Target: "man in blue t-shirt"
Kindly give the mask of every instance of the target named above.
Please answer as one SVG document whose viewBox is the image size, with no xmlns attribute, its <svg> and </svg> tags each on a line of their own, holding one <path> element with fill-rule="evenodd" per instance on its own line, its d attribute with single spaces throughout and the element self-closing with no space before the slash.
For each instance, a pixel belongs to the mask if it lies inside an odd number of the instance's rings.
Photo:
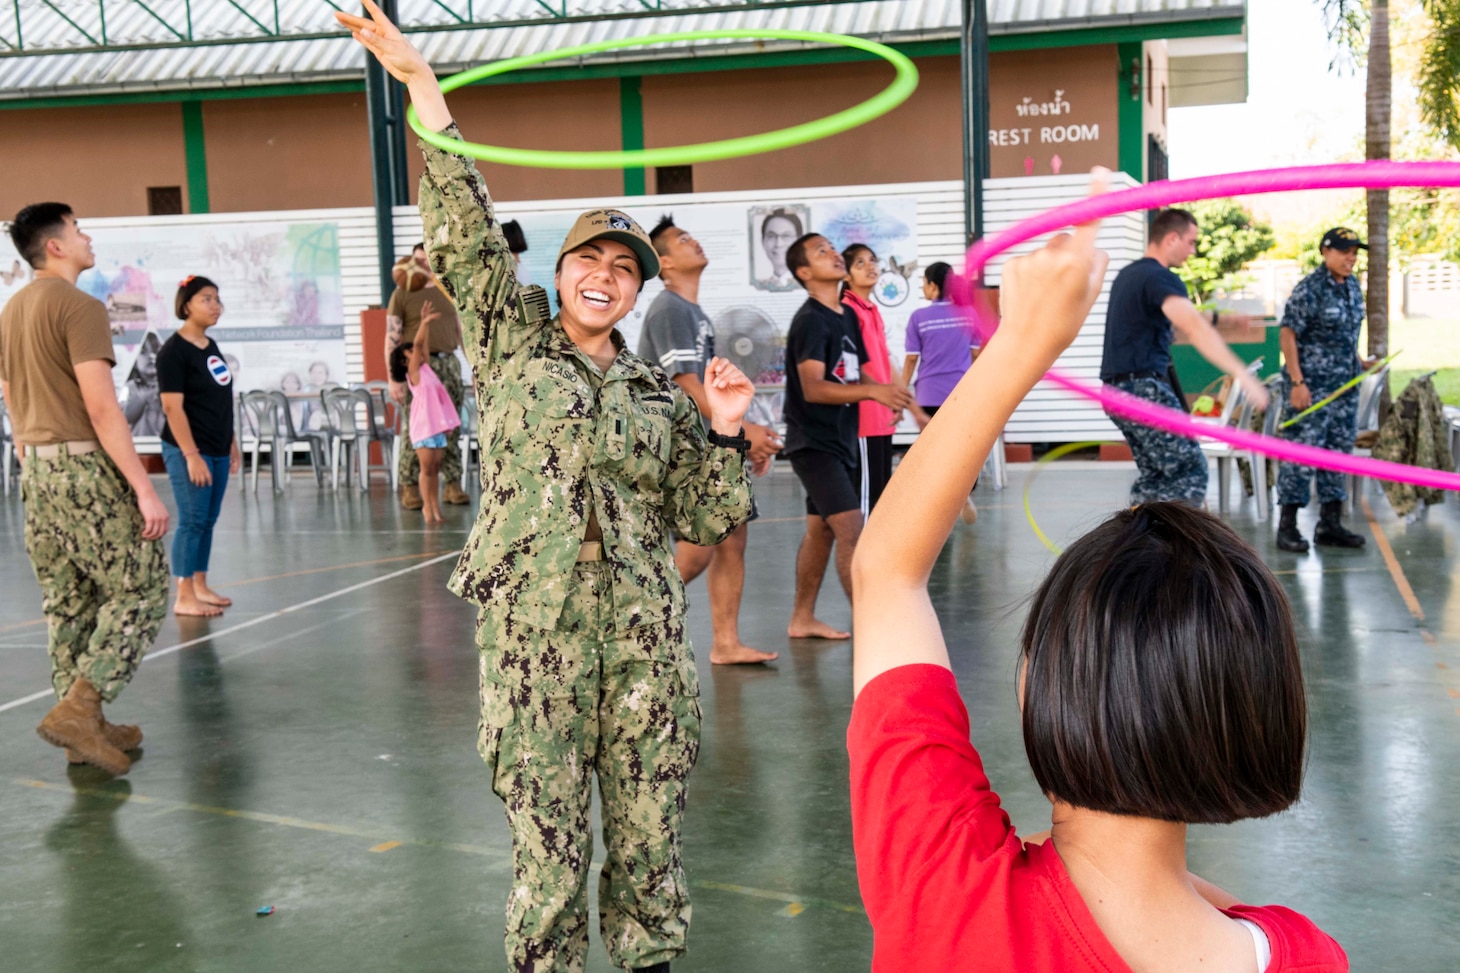
<svg viewBox="0 0 1460 973">
<path fill-rule="evenodd" d="M 1194 254 L 1200 230 L 1194 215 L 1184 210 L 1169 209 L 1159 212 L 1151 224 L 1145 256 L 1122 269 L 1111 286 L 1100 380 L 1142 399 L 1185 412 L 1187 407 L 1173 388 L 1170 348 L 1174 327 L 1212 364 L 1233 377 L 1262 409 L 1269 399 L 1265 386 L 1256 379 L 1215 330 L 1220 318 L 1243 324 L 1245 316 L 1200 312 L 1190 299 L 1185 285 L 1173 271 Z M 1110 416 L 1131 448 L 1139 473 L 1131 491 L 1131 504 L 1159 501 L 1183 501 L 1199 506 L 1204 502 L 1208 480 L 1207 461 L 1197 442 L 1114 415 Z"/>
</svg>

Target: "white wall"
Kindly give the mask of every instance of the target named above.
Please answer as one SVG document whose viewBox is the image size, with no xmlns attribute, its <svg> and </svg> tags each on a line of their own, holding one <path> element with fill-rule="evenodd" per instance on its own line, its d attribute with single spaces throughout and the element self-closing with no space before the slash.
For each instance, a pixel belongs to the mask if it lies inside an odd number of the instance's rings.
<svg viewBox="0 0 1460 973">
<path fill-rule="evenodd" d="M 914 196 L 917 202 L 919 266 L 943 259 L 961 270 L 964 258 L 962 185 L 957 181 L 644 197 L 504 203 L 499 210 L 503 220 L 543 212 L 570 212 L 606 205 L 638 210 L 715 203 L 767 203 L 845 198 Z M 362 208 L 92 219 L 87 226 L 129 227 L 261 222 L 312 223 L 330 220 L 338 224 L 348 381 L 363 380 L 363 357 L 359 321 L 360 312 L 381 302 L 373 209 Z M 1119 433 L 1096 405 L 1041 384 L 1014 415 L 1005 437 L 1014 442 L 1052 442 L 1119 439 Z M 991 235 L 1025 218 L 1085 195 L 1088 180 L 1084 175 L 992 180 L 986 186 L 986 228 Z M 1104 328 L 1105 298 L 1103 293 L 1086 327 L 1060 366 L 1093 382 L 1097 381 Z M 1144 218 L 1138 213 L 1106 220 L 1100 242 L 1112 255 L 1110 277 L 1143 251 Z M 395 253 L 406 253 L 421 237 L 419 214 L 412 206 L 395 209 Z M 888 337 L 894 363 L 901 363 L 904 335 L 894 327 Z M 990 268 L 989 283 L 997 285 L 1002 259 Z M 1115 188 L 1136 184 L 1120 173 L 1114 179 Z M 1026 252 L 1040 240 L 1017 249 Z"/>
</svg>

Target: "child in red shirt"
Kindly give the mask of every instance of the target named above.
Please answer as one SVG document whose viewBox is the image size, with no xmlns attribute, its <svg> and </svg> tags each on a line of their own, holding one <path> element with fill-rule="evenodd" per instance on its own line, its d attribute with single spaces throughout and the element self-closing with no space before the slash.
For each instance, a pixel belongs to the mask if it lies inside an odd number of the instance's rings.
<svg viewBox="0 0 1460 973">
<path fill-rule="evenodd" d="M 1098 294 L 1108 258 L 1094 248 L 1096 226 L 1085 226 L 1003 269 L 1002 326 L 942 409 L 957 418 L 930 424 L 901 464 L 860 539 L 854 563 L 856 701 L 849 733 L 853 826 L 861 891 L 875 933 L 873 971 L 969 971 L 1286 973 L 1348 970 L 1344 951 L 1309 920 L 1281 906 L 1248 906 L 1186 872 L 1186 826 L 1276 814 L 1296 801 L 1301 786 L 1306 714 L 1296 638 L 1286 597 L 1256 553 L 1218 520 L 1182 504 L 1151 504 L 1122 512 L 1071 546 L 1040 587 L 1023 634 L 1020 687 L 1025 745 L 1036 778 L 1054 806 L 1048 840 L 1020 840 L 983 773 L 927 588 L 928 575 L 995 438 L 1020 400 L 1071 342 Z"/>
</svg>

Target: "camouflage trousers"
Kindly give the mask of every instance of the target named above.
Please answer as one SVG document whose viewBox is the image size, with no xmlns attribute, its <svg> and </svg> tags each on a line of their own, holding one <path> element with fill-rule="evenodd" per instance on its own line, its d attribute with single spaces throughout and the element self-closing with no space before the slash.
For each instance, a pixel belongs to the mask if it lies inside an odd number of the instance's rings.
<svg viewBox="0 0 1460 973">
<path fill-rule="evenodd" d="M 25 458 L 20 479 L 25 510 L 25 542 L 42 595 L 42 609 L 47 618 L 53 686 L 58 697 L 64 696 L 79 678 L 91 683 L 106 701 L 112 701 L 131 678 L 160 629 L 168 598 L 168 572 L 160 541 L 144 541 L 141 536 L 144 525 L 135 494 L 105 452 L 99 450 L 79 457 Z"/>
<path fill-rule="evenodd" d="M 1347 453 L 1353 450 L 1357 429 L 1357 409 L 1358 389 L 1353 389 L 1333 402 L 1279 433 L 1283 438 L 1313 446 Z M 1347 500 L 1346 474 L 1283 462 L 1277 478 L 1277 495 L 1279 505 L 1306 506 L 1310 500 L 1310 485 L 1316 480 L 1317 496 L 1320 503 Z M 1310 386 L 1313 402 L 1321 401 L 1342 385 L 1344 379 Z M 1292 407 L 1290 400 L 1291 384 L 1285 380 L 1280 384 L 1283 406 L 1282 420 L 1286 421 L 1301 411 Z"/>
<path fill-rule="evenodd" d="M 459 359 L 454 352 L 448 355 L 431 355 L 429 364 L 446 389 L 459 413 L 466 397 Z M 407 383 L 402 425 L 403 433 L 398 469 L 399 480 L 402 485 L 417 485 L 420 475 L 419 462 L 409 430 L 409 418 L 412 395 Z M 460 426 L 446 433 L 447 441 L 441 473 L 442 484 L 461 483 L 463 472 L 460 438 Z"/>
<path fill-rule="evenodd" d="M 1120 430 L 1130 447 L 1138 469 L 1138 476 L 1131 489 L 1131 504 L 1159 501 L 1181 501 L 1200 506 L 1205 500 L 1209 478 L 1208 462 L 1199 445 L 1193 440 L 1147 426 L 1113 414 L 1110 418 Z M 1138 378 L 1115 383 L 1114 387 L 1143 399 L 1185 412 L 1186 408 L 1166 381 L 1152 378 Z"/>
<path fill-rule="evenodd" d="M 602 561 L 575 565 L 562 618 L 554 630 L 542 630 L 483 611 L 478 628 L 482 711 L 478 747 L 492 774 L 494 791 L 504 802 L 513 841 L 513 884 L 508 898 L 505 940 L 510 969 L 516 973 L 583 970 L 589 941 L 587 883 L 593 851 L 591 820 L 592 779 L 598 776 L 605 854 L 597 892 L 601 936 L 616 967 L 633 969 L 671 960 L 685 952 L 691 909 L 681 854 L 680 830 L 688 776 L 698 756 L 701 716 L 697 675 L 682 619 L 615 633 L 609 569 Z"/>
</svg>

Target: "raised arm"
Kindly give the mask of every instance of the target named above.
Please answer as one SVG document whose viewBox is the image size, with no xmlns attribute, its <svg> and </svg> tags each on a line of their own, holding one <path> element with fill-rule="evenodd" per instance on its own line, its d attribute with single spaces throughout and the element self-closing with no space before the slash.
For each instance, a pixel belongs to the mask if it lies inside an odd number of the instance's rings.
<svg viewBox="0 0 1460 973">
<path fill-rule="evenodd" d="M 1169 296 L 1162 303 L 1162 311 L 1172 323 L 1173 327 L 1185 337 L 1207 361 L 1229 375 L 1244 387 L 1247 396 L 1255 402 L 1259 408 L 1265 408 L 1270 400 L 1265 386 L 1247 370 L 1247 366 L 1231 349 L 1205 315 L 1186 297 Z"/>
<path fill-rule="evenodd" d="M 859 540 L 853 563 L 854 647 L 854 691 L 858 693 L 877 675 L 902 665 L 924 663 L 949 667 L 946 645 L 927 590 L 928 577 L 995 440 L 1015 408 L 1073 340 L 1100 291 L 1109 256 L 1094 247 L 1098 225 L 1090 224 L 1057 238 L 1033 254 L 1010 261 L 1003 270 L 1002 325 L 941 408 L 938 420 L 921 433 L 893 476 Z"/>
<path fill-rule="evenodd" d="M 483 178 L 471 160 L 421 142 L 426 164 L 420 183 L 419 204 L 428 256 L 442 290 L 450 297 L 460 313 L 465 351 L 474 365 L 488 364 L 497 356 L 510 353 L 526 335 L 522 305 L 518 297 L 514 261 L 502 232 Z M 437 80 L 428 63 L 371 0 L 362 0 L 371 15 L 368 19 L 337 11 L 334 15 L 392 76 L 406 85 L 421 122 L 430 130 L 460 139 Z"/>
</svg>

